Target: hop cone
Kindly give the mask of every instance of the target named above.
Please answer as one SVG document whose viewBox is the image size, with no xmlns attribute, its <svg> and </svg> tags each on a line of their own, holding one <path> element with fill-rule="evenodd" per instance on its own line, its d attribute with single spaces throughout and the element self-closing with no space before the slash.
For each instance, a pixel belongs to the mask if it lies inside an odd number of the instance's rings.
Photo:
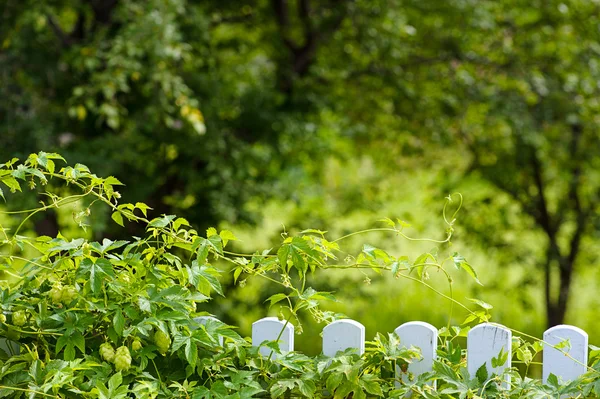
<svg viewBox="0 0 600 399">
<path fill-rule="evenodd" d="M 171 343 L 171 339 L 170 338 L 167 334 L 160 330 L 159 330 L 155 333 L 154 338 L 154 342 L 158 348 L 159 352 L 164 355 L 165 354 L 166 354 L 169 348 Z"/>
<path fill-rule="evenodd" d="M 115 352 L 113 348 L 110 344 L 110 343 L 106 342 L 101 345 L 100 346 L 99 352 L 101 357 L 105 360 L 109 362 L 113 362 L 115 358 Z"/>
<path fill-rule="evenodd" d="M 115 369 L 118 371 L 123 371 L 128 369 L 131 365 L 132 358 L 130 354 L 129 350 L 126 346 L 122 346 L 116 349 L 116 354 L 114 359 Z"/>
</svg>

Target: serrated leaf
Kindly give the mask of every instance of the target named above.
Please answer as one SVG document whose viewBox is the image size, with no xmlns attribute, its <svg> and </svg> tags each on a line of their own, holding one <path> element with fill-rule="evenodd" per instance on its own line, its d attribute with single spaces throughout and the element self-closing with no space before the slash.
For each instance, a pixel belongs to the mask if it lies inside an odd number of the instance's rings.
<svg viewBox="0 0 600 399">
<path fill-rule="evenodd" d="M 455 252 L 452 256 L 455 267 L 458 269 L 460 268 L 467 272 L 478 284 L 483 285 L 478 278 L 476 273 L 472 266 L 467 262 L 463 256 Z"/>
<path fill-rule="evenodd" d="M 219 234 L 219 235 L 221 238 L 224 247 L 225 246 L 226 246 L 229 241 L 235 241 L 238 239 L 237 238 L 231 231 L 227 230 L 222 230 Z"/>
<path fill-rule="evenodd" d="M 270 301 L 270 307 L 271 307 L 275 304 L 287 298 L 288 296 L 282 293 L 278 293 L 273 295 L 266 300 L 265 301 L 265 302 Z"/>
<path fill-rule="evenodd" d="M 487 368 L 485 362 L 476 372 L 476 377 L 480 384 L 484 384 L 487 381 L 488 377 L 488 373 Z"/>
<path fill-rule="evenodd" d="M 78 275 L 86 277 L 89 281 L 93 293 L 98 293 L 102 286 L 104 280 L 108 277 L 114 277 L 114 270 L 112 264 L 106 259 L 100 258 L 93 261 L 89 258 L 85 258 L 79 263 Z"/>
<path fill-rule="evenodd" d="M 208 238 L 212 236 L 217 235 L 217 230 L 213 227 L 211 227 L 206 230 L 206 237 Z"/>
<path fill-rule="evenodd" d="M 115 391 L 122 383 L 122 376 L 121 372 L 118 372 L 111 377 L 108 383 L 108 387 L 110 391 Z"/>
<path fill-rule="evenodd" d="M 135 206 L 136 208 L 141 210 L 141 211 L 146 218 L 147 215 L 147 210 L 153 210 L 149 206 L 144 203 L 140 202 L 136 202 Z"/>
<path fill-rule="evenodd" d="M 148 225 L 148 227 L 152 227 L 161 228 L 167 227 L 174 218 L 175 220 L 176 215 L 163 215 L 162 217 L 156 218 L 151 221 Z"/>
<path fill-rule="evenodd" d="M 116 211 L 112 213 L 111 218 L 114 221 L 119 225 L 122 227 L 124 227 L 124 223 L 122 214 L 118 211 Z"/>
<path fill-rule="evenodd" d="M 125 325 L 125 319 L 121 311 L 116 311 L 115 315 L 113 318 L 113 326 L 115 330 L 115 332 L 120 336 L 124 335 L 123 334 L 123 330 Z"/>
<path fill-rule="evenodd" d="M 481 300 L 474 298 L 465 298 L 468 300 L 476 304 L 482 308 L 486 310 L 490 310 L 494 307 L 493 306 Z"/>
<path fill-rule="evenodd" d="M 379 219 L 378 221 L 386 224 L 390 226 L 391 227 L 395 227 L 395 223 L 392 219 L 385 217 L 387 218 Z"/>
<path fill-rule="evenodd" d="M 197 364 L 196 363 L 198 356 L 198 351 L 197 346 L 195 342 L 191 340 L 189 340 L 186 345 L 185 348 L 185 355 L 186 359 L 191 366 L 193 367 Z"/>
</svg>

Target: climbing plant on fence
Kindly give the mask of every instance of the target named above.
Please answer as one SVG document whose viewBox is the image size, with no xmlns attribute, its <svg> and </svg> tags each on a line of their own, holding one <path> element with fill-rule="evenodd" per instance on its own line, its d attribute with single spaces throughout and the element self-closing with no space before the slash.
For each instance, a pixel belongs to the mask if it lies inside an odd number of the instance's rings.
<svg viewBox="0 0 600 399">
<path fill-rule="evenodd" d="M 388 253 L 384 249 L 365 244 L 359 253 L 347 253 L 343 246 L 347 238 L 375 231 L 409 240 L 402 222 L 384 218 L 382 226 L 333 239 L 320 230 L 306 230 L 294 236 L 284 236 L 279 248 L 247 254 L 230 252 L 230 242 L 237 240 L 232 231 L 211 229 L 199 233 L 183 218 L 170 215 L 150 217 L 151 209 L 143 203 L 119 203 L 121 183 L 113 177 L 97 177 L 85 165 L 56 166 L 65 162 L 60 155 L 40 152 L 21 162 L 17 158 L 0 165 L 0 197 L 18 204 L 20 190 L 38 190 L 43 198 L 38 208 L 4 212 L 0 232 L 0 266 L 6 278 L 0 282 L 1 327 L 0 376 L 0 397 L 21 398 L 153 398 L 234 399 L 278 397 L 336 398 L 403 397 L 408 393 L 425 398 L 556 398 L 562 395 L 584 397 L 600 394 L 598 351 L 593 347 L 582 375 L 569 383 L 549 374 L 545 384 L 521 375 L 513 368 L 506 368 L 500 376 L 492 373 L 511 359 L 529 366 L 544 343 L 522 335 L 512 339 L 511 351 L 500 350 L 489 369 L 484 365 L 468 373 L 466 351 L 457 344 L 457 337 L 465 336 L 473 325 L 490 320 L 490 305 L 474 299 L 473 310 L 453 298 L 448 268 L 456 267 L 478 282 L 474 268 L 457 252 L 424 253 L 415 259 Z M 328 325 L 341 317 L 322 308 L 323 301 L 335 300 L 334 294 L 307 285 L 307 274 L 324 273 L 329 269 L 370 269 L 399 279 L 398 284 L 409 283 L 421 284 L 439 293 L 440 299 L 469 312 L 463 326 L 447 326 L 439 330 L 437 357 L 429 371 L 416 375 L 409 368 L 423 356 L 418 348 L 403 346 L 397 334 L 379 334 L 361 351 L 346 350 L 310 358 L 298 352 L 281 351 L 278 340 L 290 324 L 301 330 L 299 315 L 303 312 Z M 223 295 L 218 264 L 230 262 L 234 280 L 262 278 L 281 288 L 265 305 L 282 307 L 281 334 L 271 341 L 253 343 L 235 333 L 235 328 L 212 318 L 201 318 L 203 305 L 216 295 Z M 28 223 L 39 213 L 67 206 L 75 201 L 82 206 L 72 217 L 83 230 L 91 213 L 100 205 L 110 208 L 114 222 L 124 227 L 131 222 L 145 225 L 147 235 L 126 240 L 93 242 L 81 237 L 31 237 L 25 234 Z M 447 199 L 443 215 L 447 228 L 447 239 L 436 241 L 440 246 L 450 242 L 461 199 L 459 195 Z M 448 278 L 448 292 L 441 292 L 428 283 L 428 274 L 435 270 Z M 569 357 L 569 341 L 561 341 L 552 345 Z"/>
</svg>

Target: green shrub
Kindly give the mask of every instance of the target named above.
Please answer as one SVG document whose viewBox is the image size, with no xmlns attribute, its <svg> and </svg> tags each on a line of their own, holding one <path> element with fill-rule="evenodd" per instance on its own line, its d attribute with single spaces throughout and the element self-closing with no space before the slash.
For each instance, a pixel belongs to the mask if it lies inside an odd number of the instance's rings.
<svg viewBox="0 0 600 399">
<path fill-rule="evenodd" d="M 400 348 L 396 335 L 377 335 L 362 357 L 347 351 L 332 359 L 321 356 L 310 358 L 300 353 L 279 353 L 277 343 L 267 343 L 279 356 L 264 357 L 230 326 L 215 320 L 200 324 L 194 319 L 204 314 L 199 309 L 215 295 L 224 295 L 216 265 L 223 261 L 232 264 L 234 279 L 263 278 L 280 287 L 280 291 L 269 299 L 270 305 L 280 305 L 286 322 L 300 325 L 299 313 L 307 312 L 319 321 L 330 322 L 341 316 L 322 310 L 321 302 L 335 299 L 331 293 L 318 291 L 306 285 L 306 275 L 332 269 L 369 269 L 437 289 L 427 283 L 429 271 L 440 271 L 452 283 L 446 267 L 456 267 L 477 280 L 475 270 L 456 252 L 443 256 L 430 251 L 412 261 L 366 244 L 359 254 L 347 254 L 340 246 L 344 239 L 361 233 L 379 231 L 404 237 L 402 222 L 385 219 L 386 227 L 359 232 L 330 241 L 324 231 L 310 230 L 284 238 L 280 248 L 241 255 L 228 250 L 228 243 L 237 239 L 231 231 L 211 229 L 199 235 L 185 219 L 169 215 L 148 219 L 149 207 L 143 203 L 119 204 L 118 179 L 96 177 L 83 164 L 56 169 L 55 162 L 64 161 L 60 155 L 40 152 L 21 163 L 15 159 L 0 166 L 0 181 L 15 194 L 26 182 L 31 190 L 46 185 L 45 200 L 38 208 L 9 213 L 14 229 L 0 225 L 0 264 L 7 277 L 0 282 L 1 335 L 20 346 L 17 354 L 9 341 L 0 359 L 0 397 L 21 398 L 201 398 L 322 397 L 348 398 L 383 397 L 403 397 L 408 392 L 427 398 L 478 398 L 557 397 L 562 394 L 596 395 L 600 390 L 596 361 L 584 377 L 568 385 L 543 385 L 511 370 L 512 384 L 506 391 L 499 386 L 504 376 L 467 375 L 464 352 L 456 342 L 472 325 L 490 319 L 489 305 L 475 300 L 478 310 L 470 312 L 463 326 L 440 329 L 440 350 L 433 371 L 401 383 L 395 373 L 419 357 L 419 350 Z M 30 237 L 22 233 L 28 222 L 38 213 L 65 206 L 75 200 L 85 205 L 73 218 L 82 228 L 98 202 L 111 210 L 113 220 L 120 225 L 138 223 L 146 226 L 146 237 L 126 240 L 94 242 L 81 237 Z M 541 344 L 517 339 L 513 356 L 526 365 L 531 364 Z M 457 209 L 447 221 L 447 239 L 436 242 L 446 250 L 451 237 Z M 445 298 L 468 310 L 466 306 L 439 292 Z M 17 196 L 5 194 L 10 201 L 18 201 Z M 450 197 L 444 210 L 452 206 Z"/>
</svg>

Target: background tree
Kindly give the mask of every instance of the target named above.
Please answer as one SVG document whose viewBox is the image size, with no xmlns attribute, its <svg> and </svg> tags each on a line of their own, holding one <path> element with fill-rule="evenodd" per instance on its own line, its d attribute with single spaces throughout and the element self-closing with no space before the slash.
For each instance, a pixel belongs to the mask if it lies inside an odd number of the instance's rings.
<svg viewBox="0 0 600 399">
<path fill-rule="evenodd" d="M 431 205 L 450 192 L 460 190 L 468 201 L 465 228 L 457 237 L 478 238 L 482 253 L 494 251 L 493 270 L 526 270 L 515 284 L 541 293 L 548 325 L 565 321 L 575 272 L 592 273 L 597 262 L 599 174 L 598 103 L 598 5 L 588 1 L 466 1 L 368 0 L 144 1 L 123 0 L 105 1 L 57 0 L 20 2 L 7 0 L 0 15 L 0 158 L 22 157 L 41 150 L 62 152 L 70 162 L 83 162 L 102 175 L 114 175 L 127 185 L 125 201 L 144 201 L 158 213 L 183 213 L 199 230 L 218 221 L 227 224 L 261 223 L 272 209 L 285 216 L 287 228 L 339 225 L 341 230 L 354 228 L 348 225 L 395 214 L 411 220 L 417 232 L 427 230 L 433 216 L 402 214 L 409 200 Z M 38 234 L 54 234 L 61 227 L 60 214 L 35 222 Z M 115 236 L 108 213 L 93 222 L 95 236 Z M 536 305 L 519 296 L 533 314 Z M 273 234 L 279 234 L 280 223 L 273 222 Z M 491 289 L 506 288 L 492 281 Z"/>
</svg>

